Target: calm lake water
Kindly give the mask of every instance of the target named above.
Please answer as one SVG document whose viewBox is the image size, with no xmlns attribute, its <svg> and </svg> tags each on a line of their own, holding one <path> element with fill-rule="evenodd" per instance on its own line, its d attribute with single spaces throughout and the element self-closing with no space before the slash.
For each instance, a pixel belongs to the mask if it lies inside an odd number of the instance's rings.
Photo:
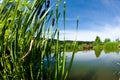
<svg viewBox="0 0 120 80">
<path fill-rule="evenodd" d="M 119 78 L 120 76 L 120 52 L 116 52 L 106 53 L 103 51 L 100 53 L 94 53 L 96 52 L 92 50 L 90 51 L 80 51 L 76 53 L 75 54 L 73 64 L 72 63 L 72 68 L 70 74 L 68 78 L 68 80 L 120 80 Z M 68 52 L 66 53 L 67 59 L 67 64 L 69 64 L 72 54 L 73 53 Z"/>
</svg>

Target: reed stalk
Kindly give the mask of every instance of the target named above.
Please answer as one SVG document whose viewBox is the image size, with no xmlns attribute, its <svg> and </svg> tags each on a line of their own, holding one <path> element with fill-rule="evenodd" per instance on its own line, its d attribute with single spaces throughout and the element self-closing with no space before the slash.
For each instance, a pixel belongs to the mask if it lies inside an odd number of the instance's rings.
<svg viewBox="0 0 120 80">
<path fill-rule="evenodd" d="M 70 71 L 71 66 L 73 61 L 75 51 L 76 43 L 75 41 L 74 47 L 73 54 L 71 59 L 70 66 L 67 72 L 65 70 L 66 67 L 65 62 L 65 53 L 66 49 L 65 40 L 65 32 L 66 12 L 66 3 L 64 3 L 63 12 L 64 35 L 64 46 L 63 51 L 60 50 L 59 37 L 59 28 L 58 24 L 59 20 L 59 7 L 62 1 L 63 0 L 59 0 L 56 4 L 56 9 L 52 8 L 55 6 L 50 6 L 50 0 L 3 0 L 2 4 L 0 4 L 0 80 L 7 80 L 11 79 L 16 80 L 54 80 L 60 80 L 67 79 L 68 74 Z M 55 45 L 55 51 L 52 53 L 55 55 L 55 59 L 51 57 L 51 50 L 53 45 Z M 54 44 L 55 37 L 57 36 L 56 42 Z M 54 61 L 54 65 L 50 64 Z M 63 52 L 63 54 L 61 57 L 61 52 Z"/>
</svg>

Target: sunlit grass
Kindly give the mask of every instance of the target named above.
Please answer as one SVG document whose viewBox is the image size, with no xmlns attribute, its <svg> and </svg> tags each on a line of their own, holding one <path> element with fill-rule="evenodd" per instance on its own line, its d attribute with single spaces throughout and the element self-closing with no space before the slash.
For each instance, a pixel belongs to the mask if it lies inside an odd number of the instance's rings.
<svg viewBox="0 0 120 80">
<path fill-rule="evenodd" d="M 59 37 L 59 28 L 58 23 L 59 15 L 59 11 L 58 7 L 61 2 L 61 0 L 59 0 L 56 4 L 56 8 L 55 10 L 51 8 L 49 0 L 22 0 L 4 0 L 0 7 L 0 79 L 6 80 L 13 79 L 17 80 L 21 79 L 28 80 L 62 80 L 67 79 L 67 77 L 70 71 L 70 69 L 72 65 L 73 60 L 76 46 L 76 41 L 74 42 L 74 46 L 72 58 L 68 70 L 65 70 L 66 65 L 65 64 L 66 61 L 65 56 L 66 47 L 65 46 L 65 41 L 64 42 L 64 46 L 62 51 L 60 50 Z M 64 29 L 65 31 L 66 11 L 66 3 L 64 3 L 63 12 L 63 17 Z M 51 58 L 50 53 L 54 53 L 55 57 L 55 61 L 54 65 L 51 65 Z M 53 52 L 51 50 L 55 36 L 57 36 L 57 39 L 55 43 L 55 51 Z M 63 56 L 58 55 L 62 52 L 63 52 Z M 78 26 L 78 19 L 77 21 L 77 28 Z M 47 59 L 47 62 L 43 60 Z M 47 66 L 45 64 L 47 63 Z M 65 36 L 64 39 L 65 40 Z"/>
</svg>

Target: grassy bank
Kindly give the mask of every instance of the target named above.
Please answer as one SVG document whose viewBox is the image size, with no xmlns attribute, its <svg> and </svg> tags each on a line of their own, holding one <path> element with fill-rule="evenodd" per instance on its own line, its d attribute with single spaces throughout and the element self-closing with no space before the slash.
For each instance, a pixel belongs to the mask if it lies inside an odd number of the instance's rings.
<svg viewBox="0 0 120 80">
<path fill-rule="evenodd" d="M 76 51 L 80 51 L 89 50 L 103 50 L 107 53 L 112 52 L 119 51 L 120 47 L 120 42 L 116 41 L 111 42 L 113 41 L 105 42 L 95 43 L 95 41 L 87 42 L 89 41 L 77 41 L 76 46 L 77 46 Z M 67 52 L 71 52 L 73 48 L 74 41 L 66 41 L 66 50 Z M 63 42 L 65 41 L 59 41 L 60 45 L 60 48 L 62 51 L 63 47 Z M 53 52 L 55 50 L 54 46 L 53 44 L 52 48 Z"/>
</svg>

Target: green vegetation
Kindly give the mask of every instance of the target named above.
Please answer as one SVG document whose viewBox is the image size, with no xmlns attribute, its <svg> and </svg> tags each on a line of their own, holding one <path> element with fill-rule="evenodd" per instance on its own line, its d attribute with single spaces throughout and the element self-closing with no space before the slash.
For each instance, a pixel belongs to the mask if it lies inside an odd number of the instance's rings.
<svg viewBox="0 0 120 80">
<path fill-rule="evenodd" d="M 76 51 L 81 50 L 89 50 L 93 49 L 96 50 L 97 55 L 95 56 L 99 57 L 101 50 L 107 51 L 105 50 L 109 50 L 114 51 L 120 47 L 119 45 L 119 41 L 115 42 L 110 42 L 110 40 L 105 40 L 105 43 L 101 42 L 100 38 L 101 37 L 97 36 L 94 42 L 83 42 L 77 41 L 77 34 L 76 36 L 76 40 L 74 41 L 65 41 L 65 34 L 64 37 L 64 41 L 59 41 L 59 31 L 58 20 L 60 15 L 59 10 L 59 6 L 62 0 L 57 0 L 59 1 L 55 4 L 57 5 L 50 6 L 50 0 L 4 0 L 0 6 L 0 79 L 5 80 L 13 79 L 14 80 L 22 80 L 20 79 L 27 80 L 66 80 L 72 66 L 73 61 L 74 57 Z M 72 57 L 69 65 L 66 71 L 66 57 L 65 52 L 68 51 L 73 51 Z M 64 31 L 65 33 L 66 9 L 66 3 L 64 3 L 63 10 L 63 17 Z M 76 28 L 78 31 L 78 17 L 77 20 L 77 28 Z M 51 53 L 53 53 L 54 57 L 51 56 Z M 56 35 L 57 39 L 54 39 Z M 55 8 L 52 7 L 55 6 Z"/>
<path fill-rule="evenodd" d="M 59 10 L 59 6 L 62 0 L 59 0 L 56 4 L 56 9 L 52 8 L 52 6 L 50 6 L 50 0 L 3 0 L 2 4 L 0 6 L 0 79 L 5 80 L 55 80 L 66 80 L 71 68 L 73 60 L 76 47 L 76 41 L 72 44 L 73 46 L 73 54 L 69 65 L 67 71 L 66 69 L 65 71 L 66 67 L 65 61 L 66 62 L 65 56 L 66 46 L 67 45 L 65 41 L 64 42 L 62 51 L 60 50 L 59 35 L 58 20 L 60 15 Z M 64 29 L 65 27 L 65 21 L 66 7 L 66 3 L 64 3 L 63 10 L 63 17 Z M 54 40 L 55 36 L 57 36 L 57 39 L 54 44 Z M 50 57 L 52 52 L 55 57 Z M 78 28 L 78 18 L 77 20 L 77 30 Z M 51 51 L 54 46 L 54 52 Z M 58 55 L 62 52 L 64 54 L 62 55 Z M 51 64 L 54 62 L 54 65 Z M 51 61 L 52 58 L 52 63 Z"/>
<path fill-rule="evenodd" d="M 102 41 L 101 43 L 101 40 L 99 36 L 96 36 L 96 38 L 94 42 L 95 47 L 96 46 L 99 45 L 101 45 Z"/>
<path fill-rule="evenodd" d="M 94 42 L 96 45 L 95 44 L 93 50 L 94 48 L 95 52 L 99 52 L 100 53 L 103 49 L 105 52 L 106 53 L 115 52 L 119 52 L 120 48 L 119 50 L 120 45 L 119 47 L 120 42 L 116 41 L 117 42 L 110 42 L 112 41 L 108 38 L 105 39 L 104 42 L 101 42 L 99 37 L 97 35 L 95 42 Z M 98 40 L 97 41 L 97 39 L 98 39 Z"/>
<path fill-rule="evenodd" d="M 104 50 L 106 53 L 113 52 L 118 52 L 119 50 L 119 45 L 120 43 L 116 42 L 108 42 L 104 44 Z"/>
<path fill-rule="evenodd" d="M 77 46 L 76 51 L 90 50 L 95 50 L 95 53 L 99 54 L 97 53 L 101 54 L 99 53 L 103 50 L 107 53 L 112 52 L 116 52 L 120 51 L 120 43 L 118 39 L 117 40 L 113 42 L 108 38 L 105 39 L 103 43 L 98 35 L 97 37 L 96 35 L 96 37 L 95 41 L 87 42 L 89 41 L 77 41 L 77 45 L 75 46 Z M 73 44 L 72 46 L 73 42 L 74 41 L 66 41 L 66 51 L 70 52 L 71 50 L 72 52 Z M 59 41 L 62 49 L 63 46 L 63 41 Z"/>
<path fill-rule="evenodd" d="M 107 37 L 104 41 L 104 43 L 109 42 L 110 42 L 112 41 L 108 38 Z"/>
<path fill-rule="evenodd" d="M 85 47 L 88 46 L 88 47 L 93 45 L 93 41 L 76 41 L 76 47 L 77 45 L 76 50 L 77 51 L 85 50 L 83 49 L 84 45 Z M 75 41 L 71 41 L 67 40 L 65 41 L 66 43 L 66 50 L 67 52 L 71 52 L 73 48 L 74 42 Z M 61 51 L 63 49 L 64 41 L 59 41 L 60 45 L 59 43 L 60 47 Z M 53 45 L 52 47 L 52 51 L 56 50 L 55 49 L 55 47 L 54 46 L 56 45 Z M 56 40 L 54 40 L 54 44 L 55 43 Z"/>
</svg>

